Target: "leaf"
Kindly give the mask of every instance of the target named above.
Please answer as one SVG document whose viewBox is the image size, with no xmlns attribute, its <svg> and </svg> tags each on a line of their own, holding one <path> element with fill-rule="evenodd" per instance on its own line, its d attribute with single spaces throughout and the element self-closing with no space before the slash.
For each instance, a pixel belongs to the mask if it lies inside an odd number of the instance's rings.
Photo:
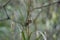
<svg viewBox="0 0 60 40">
<path fill-rule="evenodd" d="M 39 37 L 38 37 L 34 40 L 39 40 L 41 36 L 40 34 Z"/>
<path fill-rule="evenodd" d="M 26 40 L 26 38 L 23 30 L 22 33 L 22 39 L 25 40 Z"/>
</svg>

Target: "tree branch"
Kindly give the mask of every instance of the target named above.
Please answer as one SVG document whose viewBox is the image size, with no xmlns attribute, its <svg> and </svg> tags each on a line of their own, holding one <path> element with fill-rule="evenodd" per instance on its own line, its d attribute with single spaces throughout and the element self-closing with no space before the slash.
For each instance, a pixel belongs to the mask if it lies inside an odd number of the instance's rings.
<svg viewBox="0 0 60 40">
<path fill-rule="evenodd" d="M 40 7 L 33 8 L 31 11 L 35 10 L 36 9 L 40 9 L 46 7 L 53 5 L 57 3 L 60 3 L 60 1 L 56 1 L 58 2 L 54 2 L 47 5 L 44 5 Z"/>
<path fill-rule="evenodd" d="M 11 0 L 9 0 L 1 7 L 6 7 L 7 5 Z"/>
</svg>

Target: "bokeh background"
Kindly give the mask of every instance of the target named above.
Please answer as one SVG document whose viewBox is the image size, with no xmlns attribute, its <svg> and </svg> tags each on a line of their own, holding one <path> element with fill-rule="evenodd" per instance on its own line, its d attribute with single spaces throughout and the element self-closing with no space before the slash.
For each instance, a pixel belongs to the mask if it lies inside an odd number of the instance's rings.
<svg viewBox="0 0 60 40">
<path fill-rule="evenodd" d="M 60 0 L 0 0 L 0 40 L 55 40 L 60 40 Z M 31 35 L 30 39 L 29 38 L 29 37 L 30 33 Z M 32 31 L 32 35 L 31 33 Z M 36 39 L 37 38 L 39 39 Z"/>
</svg>

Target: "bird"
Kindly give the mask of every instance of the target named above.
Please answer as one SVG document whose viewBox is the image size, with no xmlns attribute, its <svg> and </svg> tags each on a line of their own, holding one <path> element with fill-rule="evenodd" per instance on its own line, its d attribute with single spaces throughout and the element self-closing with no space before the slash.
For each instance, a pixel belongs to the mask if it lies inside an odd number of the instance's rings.
<svg viewBox="0 0 60 40">
<path fill-rule="evenodd" d="M 28 26 L 31 22 L 32 24 L 32 20 L 27 20 L 27 23 L 26 21 L 25 26 Z"/>
</svg>

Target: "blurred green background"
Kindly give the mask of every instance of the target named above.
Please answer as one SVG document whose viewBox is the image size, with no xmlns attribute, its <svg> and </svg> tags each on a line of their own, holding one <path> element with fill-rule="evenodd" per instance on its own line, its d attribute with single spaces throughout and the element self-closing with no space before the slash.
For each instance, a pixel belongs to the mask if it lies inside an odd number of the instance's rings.
<svg viewBox="0 0 60 40">
<path fill-rule="evenodd" d="M 9 0 L 11 1 L 7 0 L 0 0 L 0 40 L 60 40 L 60 0 Z M 32 32 L 30 39 L 29 38 L 29 34 Z M 43 39 L 45 35 L 46 39 Z M 39 35 L 43 35 L 39 37 L 38 38 Z M 29 22 L 32 21 L 31 23 Z"/>
</svg>

